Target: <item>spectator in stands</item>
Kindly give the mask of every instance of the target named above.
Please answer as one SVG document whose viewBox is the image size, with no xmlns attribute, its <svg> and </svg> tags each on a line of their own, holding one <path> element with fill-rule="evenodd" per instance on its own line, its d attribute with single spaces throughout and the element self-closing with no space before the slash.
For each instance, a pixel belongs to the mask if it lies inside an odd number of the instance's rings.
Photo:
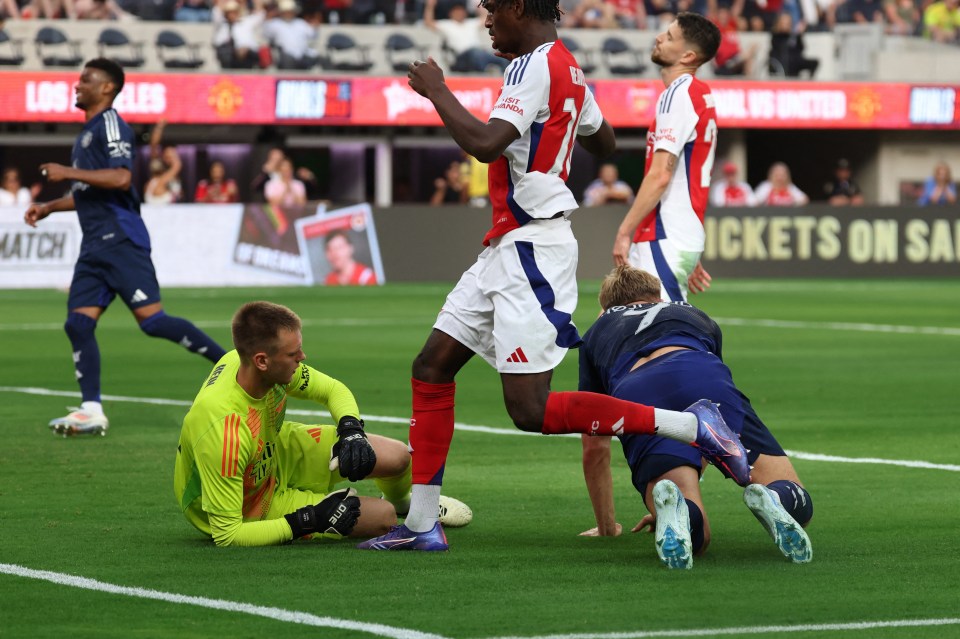
<svg viewBox="0 0 960 639">
<path fill-rule="evenodd" d="M 76 19 L 76 12 L 74 6 L 73 0 L 34 0 L 31 4 L 21 10 L 21 17 L 27 18 L 28 17 L 54 19 L 65 18 L 72 19 Z"/>
<path fill-rule="evenodd" d="M 784 7 L 784 0 L 745 0 L 743 5 L 742 16 L 747 23 L 749 31 L 760 32 L 770 32 L 773 28 Z"/>
<path fill-rule="evenodd" d="M 0 22 L 7 19 L 20 18 L 21 16 L 21 9 L 16 0 L 0 0 Z"/>
<path fill-rule="evenodd" d="M 278 175 L 269 181 L 265 187 L 265 194 L 267 202 L 272 206 L 284 209 L 305 205 L 307 201 L 305 184 L 294 176 L 294 167 L 292 161 L 285 157 L 279 162 Z"/>
<path fill-rule="evenodd" d="M 305 185 L 307 200 L 318 200 L 322 198 L 321 186 L 315 173 L 310 169 L 304 166 L 301 166 L 295 169 L 295 176 Z"/>
<path fill-rule="evenodd" d="M 279 0 L 277 6 L 279 15 L 266 21 L 263 26 L 263 35 L 271 45 L 279 50 L 279 59 L 274 61 L 278 69 L 309 69 L 315 66 L 320 56 L 312 49 L 312 44 L 317 36 L 317 30 L 303 19 L 297 16 L 298 8 L 296 0 Z"/>
<path fill-rule="evenodd" d="M 467 202 L 468 198 L 468 191 L 462 175 L 459 161 L 453 161 L 447 167 L 442 177 L 438 177 L 434 182 L 435 191 L 430 199 L 430 206 L 438 206 L 446 204 L 463 204 Z"/>
<path fill-rule="evenodd" d="M 883 6 L 887 22 L 886 33 L 893 35 L 905 35 L 910 36 L 919 34 L 922 22 L 921 13 L 914 0 L 884 0 Z"/>
<path fill-rule="evenodd" d="M 721 76 L 741 75 L 751 77 L 753 72 L 753 63 L 757 49 L 755 44 L 750 45 L 745 51 L 741 49 L 739 38 L 740 23 L 734 15 L 730 6 L 721 3 L 711 19 L 720 29 L 722 37 L 721 42 L 713 61 L 715 74 Z"/>
<path fill-rule="evenodd" d="M 86 20 L 133 20 L 134 16 L 126 12 L 113 0 L 74 0 L 74 9 L 77 19 Z"/>
<path fill-rule="evenodd" d="M 260 44 L 260 29 L 265 17 L 262 0 L 255 0 L 255 10 L 248 15 L 243 14 L 241 4 L 235 0 L 225 0 L 213 10 L 214 35 L 213 42 L 218 59 L 223 69 L 251 69 L 260 66 L 259 52 Z"/>
<path fill-rule="evenodd" d="M 458 0 L 449 8 L 448 19 L 436 20 L 435 16 L 437 0 L 426 0 L 424 11 L 424 25 L 442 36 L 446 47 L 454 53 L 455 59 L 450 69 L 457 72 L 473 72 L 496 71 L 501 74 L 509 62 L 503 58 L 497 57 L 494 53 L 484 27 L 486 11 L 479 7 L 477 17 L 469 17 L 463 0 Z"/>
<path fill-rule="evenodd" d="M 239 201 L 239 194 L 236 182 L 232 179 L 226 177 L 225 165 L 220 160 L 216 160 L 211 163 L 209 170 L 209 178 L 198 181 L 193 200 L 197 203 L 231 203 Z"/>
<path fill-rule="evenodd" d="M 644 0 L 605 0 L 606 3 L 612 5 L 614 8 L 615 19 L 618 27 L 626 29 L 645 29 L 647 18 Z"/>
<path fill-rule="evenodd" d="M 174 13 L 174 18 L 177 21 L 190 22 L 212 22 L 212 9 L 209 0 L 179 0 Z"/>
<path fill-rule="evenodd" d="M 266 184 L 279 175 L 280 164 L 286 157 L 285 151 L 279 147 L 272 147 L 268 152 L 260 171 L 250 184 L 251 191 L 251 195 L 259 201 L 266 201 L 265 190 Z"/>
<path fill-rule="evenodd" d="M 369 267 L 354 259 L 355 247 L 347 232 L 342 230 L 334 230 L 327 235 L 325 242 L 325 256 L 331 267 L 331 272 L 327 274 L 324 284 L 328 286 L 359 285 L 364 286 L 377 284 L 375 272 Z"/>
<path fill-rule="evenodd" d="M 784 162 L 775 162 L 768 171 L 768 179 L 758 185 L 755 191 L 756 203 L 761 206 L 803 206 L 810 202 L 808 196 L 793 184 L 789 169 Z"/>
<path fill-rule="evenodd" d="M 144 188 L 143 201 L 148 204 L 170 204 L 181 200 L 182 188 L 179 178 L 182 167 L 182 163 L 175 147 L 169 146 L 163 149 L 161 156 L 152 158 L 149 165 L 151 177 Z"/>
<path fill-rule="evenodd" d="M 932 176 L 926 180 L 918 204 L 922 206 L 935 205 L 947 205 L 956 204 L 958 199 L 956 185 L 953 181 L 950 166 L 942 161 L 936 164 Z"/>
<path fill-rule="evenodd" d="M 885 19 L 883 9 L 880 0 L 845 0 L 846 9 L 843 18 L 838 17 L 839 22 L 847 22 L 859 24 L 869 24 L 874 23 L 885 24 Z"/>
<path fill-rule="evenodd" d="M 711 187 L 709 199 L 711 205 L 721 207 L 731 207 L 735 206 L 744 207 L 756 206 L 757 202 L 754 192 L 748 183 L 738 179 L 738 167 L 734 162 L 728 161 L 722 165 L 722 179 L 715 182 Z"/>
<path fill-rule="evenodd" d="M 0 182 L 0 206 L 29 205 L 39 193 L 41 189 L 41 184 L 35 184 L 29 189 L 22 185 L 19 170 L 12 167 L 3 170 Z"/>
<path fill-rule="evenodd" d="M 858 206 L 864 204 L 864 197 L 860 186 L 853 180 L 849 163 L 847 159 L 839 159 L 836 166 L 833 180 L 825 185 L 825 191 L 830 205 L 843 206 L 851 205 Z"/>
<path fill-rule="evenodd" d="M 802 35 L 804 28 L 802 23 L 795 30 L 792 17 L 789 13 L 785 12 L 778 17 L 771 35 L 770 62 L 770 73 L 781 73 L 788 77 L 798 77 L 802 71 L 807 71 L 812 79 L 819 65 L 819 60 L 805 57 Z"/>
<path fill-rule="evenodd" d="M 619 179 L 618 166 L 613 163 L 604 163 L 599 167 L 598 177 L 587 186 L 584 193 L 583 205 L 588 207 L 614 203 L 631 203 L 635 195 L 633 189 L 624 181 Z"/>
<path fill-rule="evenodd" d="M 928 5 L 923 14 L 924 36 L 937 42 L 954 43 L 960 41 L 960 0 L 939 0 Z"/>
<path fill-rule="evenodd" d="M 611 3 L 609 3 L 604 0 L 581 0 L 574 9 L 573 20 L 573 24 L 578 28 L 605 29 L 610 29 L 619 27 L 616 16 L 616 7 Z"/>
<path fill-rule="evenodd" d="M 467 190 L 468 202 L 472 207 L 485 207 L 489 205 L 489 186 L 488 181 L 489 165 L 463 152 L 463 159 L 461 163 L 461 173 Z"/>
</svg>

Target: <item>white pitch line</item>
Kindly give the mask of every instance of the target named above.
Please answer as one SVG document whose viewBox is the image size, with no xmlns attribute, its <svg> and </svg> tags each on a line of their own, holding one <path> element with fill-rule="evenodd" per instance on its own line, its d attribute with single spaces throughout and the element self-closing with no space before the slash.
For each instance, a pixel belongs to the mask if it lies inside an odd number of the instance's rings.
<svg viewBox="0 0 960 639">
<path fill-rule="evenodd" d="M 865 332 L 921 335 L 960 336 L 960 327 L 941 327 L 858 323 L 794 321 L 785 320 L 713 317 L 715 321 L 722 326 L 741 326 L 792 329 L 806 329 Z"/>
<path fill-rule="evenodd" d="M 918 335 L 960 336 L 960 327 L 944 327 L 837 322 L 819 322 L 748 318 L 714 317 L 720 325 L 809 330 L 826 330 Z M 327 318 L 325 319 L 304 319 L 302 323 L 306 327 L 369 327 L 407 325 L 427 325 L 430 320 L 418 318 L 392 319 L 368 318 Z M 0 324 L 0 332 L 9 331 L 24 331 L 63 330 L 62 322 L 46 322 L 44 323 L 20 323 Z M 199 328 L 230 328 L 230 322 L 222 320 L 209 320 L 193 322 Z M 122 328 L 133 330 L 139 328 L 134 321 L 120 325 L 111 326 L 111 330 Z"/>
<path fill-rule="evenodd" d="M 36 570 L 13 564 L 0 563 L 0 573 L 47 581 L 55 584 L 120 595 L 184 605 L 190 605 L 236 613 L 242 613 L 301 625 L 359 631 L 393 639 L 445 639 L 443 636 L 380 624 L 361 622 L 272 607 L 254 605 L 248 603 L 179 594 L 136 587 L 127 587 L 78 576 L 55 572 Z"/>
<path fill-rule="evenodd" d="M 803 632 L 844 631 L 872 630 L 886 628 L 944 626 L 960 624 L 960 618 L 937 618 L 935 619 L 899 620 L 889 621 L 868 621 L 826 624 L 810 624 L 786 626 L 754 626 L 702 629 L 647 631 L 607 633 L 590 633 L 560 634 L 536 636 L 514 636 L 494 637 L 488 639 L 639 639 L 662 638 L 678 638 L 712 636 L 796 633 Z"/>
<path fill-rule="evenodd" d="M 877 458 L 859 458 L 836 456 L 788 450 L 786 453 L 793 458 L 806 460 L 839 463 L 875 464 L 956 472 L 960 472 L 960 465 L 940 464 L 919 460 L 896 460 Z M 531 436 L 549 439 L 579 438 L 579 435 L 545 435 L 517 430 L 456 422 L 455 429 L 462 431 L 508 436 Z M 102 399 L 106 401 L 189 407 L 193 403 L 189 401 L 163 398 L 151 398 L 110 395 L 103 395 Z M 0 392 L 4 392 L 47 396 L 80 398 L 80 393 L 76 391 L 64 391 L 35 387 L 0 386 Z M 365 421 L 403 425 L 409 424 L 409 419 L 391 416 L 364 415 Z M 286 414 L 308 416 L 330 417 L 329 413 L 324 411 L 288 409 Z"/>
</svg>

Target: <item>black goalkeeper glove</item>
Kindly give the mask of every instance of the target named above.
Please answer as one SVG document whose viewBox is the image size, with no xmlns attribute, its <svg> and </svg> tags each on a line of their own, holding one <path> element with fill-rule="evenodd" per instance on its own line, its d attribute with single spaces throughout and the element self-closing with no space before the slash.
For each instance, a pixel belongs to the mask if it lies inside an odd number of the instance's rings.
<svg viewBox="0 0 960 639">
<path fill-rule="evenodd" d="M 374 469 L 376 462 L 376 455 L 363 430 L 363 421 L 354 417 L 346 416 L 340 419 L 337 429 L 338 440 L 332 448 L 330 467 L 331 471 L 339 469 L 340 475 L 351 481 L 359 481 L 368 476 Z"/>
<path fill-rule="evenodd" d="M 360 501 L 353 488 L 345 488 L 329 494 L 319 503 L 314 506 L 306 506 L 284 516 L 293 531 L 293 540 L 312 533 L 334 533 L 344 536 L 350 535 L 360 515 Z"/>
</svg>

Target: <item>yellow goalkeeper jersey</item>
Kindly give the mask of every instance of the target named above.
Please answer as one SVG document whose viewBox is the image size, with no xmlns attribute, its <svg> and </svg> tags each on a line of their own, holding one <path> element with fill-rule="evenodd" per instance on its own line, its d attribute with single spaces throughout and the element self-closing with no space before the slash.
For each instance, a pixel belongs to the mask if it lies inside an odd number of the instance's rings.
<svg viewBox="0 0 960 639">
<path fill-rule="evenodd" d="M 221 528 L 225 522 L 248 530 L 233 541 L 245 545 L 260 545 L 290 540 L 290 528 L 282 518 L 266 526 L 250 525 L 265 519 L 277 487 L 277 461 L 276 448 L 279 434 L 284 425 L 288 395 L 321 403 L 330 410 L 335 424 L 344 416 L 360 417 L 355 397 L 344 384 L 304 364 L 300 365 L 291 382 L 285 386 L 276 385 L 261 399 L 249 396 L 235 380 L 241 363 L 238 353 L 234 350 L 224 354 L 205 381 L 183 423 L 177 451 L 174 479 L 175 496 L 186 518 L 198 529 L 217 538 L 209 520 L 214 516 Z"/>
</svg>

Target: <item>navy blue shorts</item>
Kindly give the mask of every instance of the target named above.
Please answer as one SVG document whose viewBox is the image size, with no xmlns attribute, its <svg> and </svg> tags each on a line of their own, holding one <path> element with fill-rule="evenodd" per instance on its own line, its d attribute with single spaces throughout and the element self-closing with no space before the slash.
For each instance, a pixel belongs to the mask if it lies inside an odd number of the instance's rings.
<svg viewBox="0 0 960 639">
<path fill-rule="evenodd" d="M 735 385 L 730 371 L 720 359 L 711 353 L 699 351 L 680 350 L 658 357 L 625 376 L 613 390 L 612 395 L 619 398 L 664 409 L 681 411 L 700 399 L 706 398 L 718 404 L 725 421 L 732 430 L 740 434 L 742 444 L 750 451 L 748 458 L 751 465 L 760 454 L 785 457 L 783 449 L 754 411 L 747 397 L 740 392 Z M 632 471 L 634 485 L 644 496 L 648 482 L 674 468 L 688 466 L 701 470 L 701 456 L 695 447 L 674 440 L 656 436 L 627 435 L 621 437 L 624 454 Z"/>
<path fill-rule="evenodd" d="M 124 241 L 99 251 L 81 256 L 75 267 L 68 299 L 68 310 L 83 307 L 107 307 L 117 295 L 131 309 L 140 307 L 160 301 L 160 290 L 149 251 L 138 246 L 129 241 Z"/>
</svg>

